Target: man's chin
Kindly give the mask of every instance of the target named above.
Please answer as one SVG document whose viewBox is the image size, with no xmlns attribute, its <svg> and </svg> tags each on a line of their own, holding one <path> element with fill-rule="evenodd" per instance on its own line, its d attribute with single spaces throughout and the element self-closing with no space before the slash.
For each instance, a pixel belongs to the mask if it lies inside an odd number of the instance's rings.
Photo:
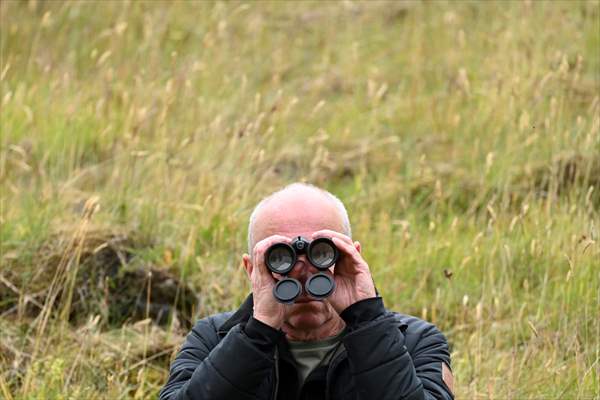
<svg viewBox="0 0 600 400">
<path fill-rule="evenodd" d="M 297 329 L 313 329 L 321 326 L 327 319 L 327 308 L 323 302 L 319 301 L 307 301 L 309 302 L 298 303 L 294 304 L 289 311 L 286 319 L 287 319 L 288 324 Z"/>
</svg>

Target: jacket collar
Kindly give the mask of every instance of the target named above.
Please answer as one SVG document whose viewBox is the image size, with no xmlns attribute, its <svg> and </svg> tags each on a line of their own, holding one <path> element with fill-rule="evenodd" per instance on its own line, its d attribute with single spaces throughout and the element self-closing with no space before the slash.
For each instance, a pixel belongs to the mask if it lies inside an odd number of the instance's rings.
<svg viewBox="0 0 600 400">
<path fill-rule="evenodd" d="M 225 336 L 231 328 L 240 323 L 246 323 L 253 314 L 253 297 L 252 293 L 250 293 L 236 312 L 227 320 L 221 326 L 218 330 L 217 333 L 222 336 Z M 402 317 L 401 322 L 399 328 L 404 334 L 408 326 L 408 325 Z"/>
<path fill-rule="evenodd" d="M 236 325 L 242 322 L 247 322 L 253 313 L 253 297 L 250 293 L 245 300 L 236 312 L 227 320 L 221 326 L 218 331 L 218 334 L 222 336 L 226 335 L 228 331 Z"/>
</svg>

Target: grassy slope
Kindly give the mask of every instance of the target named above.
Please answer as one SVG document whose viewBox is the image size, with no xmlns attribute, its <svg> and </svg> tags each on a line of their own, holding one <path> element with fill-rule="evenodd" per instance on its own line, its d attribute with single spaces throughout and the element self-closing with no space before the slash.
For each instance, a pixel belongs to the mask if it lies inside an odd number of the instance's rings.
<svg viewBox="0 0 600 400">
<path fill-rule="evenodd" d="M 372 3 L 257 3 L 25 2 L 3 1 L 1 7 L 1 148 L 0 152 L 2 271 L 28 279 L 38 267 L 40 246 L 57 233 L 71 238 L 82 224 L 113 230 L 129 230 L 153 239 L 154 247 L 138 250 L 140 258 L 178 273 L 202 294 L 202 315 L 235 307 L 249 290 L 239 266 L 249 211 L 261 197 L 287 183 L 301 179 L 323 186 L 347 202 L 355 237 L 360 241 L 388 307 L 433 320 L 452 342 L 457 391 L 461 398 L 590 398 L 599 393 L 599 230 L 597 161 L 600 150 L 600 8 L 596 1 Z M 64 397 L 149 397 L 157 392 L 167 375 L 168 360 L 143 362 L 149 344 L 181 338 L 147 326 L 110 328 L 102 318 L 76 329 L 51 316 L 42 332 L 38 321 L 11 312 L 0 317 L 0 336 L 21 354 L 16 360 L 3 357 L 0 393 L 12 392 L 16 398 Z M 558 159 L 576 157 L 579 181 L 564 187 Z M 81 203 L 96 195 L 101 209 L 88 222 L 80 220 Z M 129 342 L 132 347 L 142 343 L 142 356 L 114 347 Z"/>
</svg>

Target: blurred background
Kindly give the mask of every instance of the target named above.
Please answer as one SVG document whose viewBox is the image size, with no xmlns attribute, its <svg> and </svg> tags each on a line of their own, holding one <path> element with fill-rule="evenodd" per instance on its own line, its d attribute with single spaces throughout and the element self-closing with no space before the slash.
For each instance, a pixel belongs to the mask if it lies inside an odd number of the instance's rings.
<svg viewBox="0 0 600 400">
<path fill-rule="evenodd" d="M 341 197 L 348 209 L 355 239 L 360 241 L 387 307 L 434 322 L 449 338 L 457 396 L 470 399 L 593 398 L 600 392 L 600 278 L 600 5 L 598 1 L 189 2 L 177 1 L 2 1 L 0 7 L 1 60 L 0 219 L 0 397 L 11 399 L 74 398 L 153 398 L 167 378 L 169 362 L 196 318 L 237 307 L 251 290 L 241 266 L 250 211 L 261 198 L 291 182 L 304 181 L 318 185 Z"/>
</svg>

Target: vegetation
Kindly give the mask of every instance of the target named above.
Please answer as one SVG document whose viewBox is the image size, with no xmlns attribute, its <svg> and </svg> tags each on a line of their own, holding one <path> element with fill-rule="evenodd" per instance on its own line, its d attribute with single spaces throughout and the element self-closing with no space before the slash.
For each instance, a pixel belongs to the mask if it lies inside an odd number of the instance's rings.
<svg viewBox="0 0 600 400">
<path fill-rule="evenodd" d="M 461 399 L 594 398 L 600 393 L 600 231 L 600 5 L 597 1 L 407 2 L 76 2 L 4 0 L 0 5 L 1 60 L 0 64 L 1 114 L 0 397 L 11 399 L 72 398 L 152 398 L 166 380 L 170 359 L 185 336 L 186 326 L 171 315 L 167 324 L 155 324 L 150 316 L 151 278 L 165 273 L 178 287 L 198 293 L 197 317 L 237 307 L 250 291 L 241 265 L 248 217 L 257 200 L 288 183 L 305 180 L 330 190 L 347 204 L 356 240 L 360 240 L 387 307 L 430 320 L 440 327 L 451 343 L 456 392 Z M 135 301 L 114 306 L 116 297 L 146 299 L 145 315 L 135 317 Z M 116 270 L 96 274 L 109 263 Z M 105 258 L 94 256 L 111 247 Z"/>
</svg>

